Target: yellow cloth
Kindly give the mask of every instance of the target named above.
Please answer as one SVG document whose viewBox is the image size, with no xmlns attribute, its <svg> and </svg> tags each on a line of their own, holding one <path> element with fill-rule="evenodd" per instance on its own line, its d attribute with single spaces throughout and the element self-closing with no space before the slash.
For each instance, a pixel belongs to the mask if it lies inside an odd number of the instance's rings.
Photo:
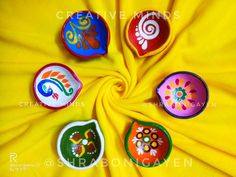
<svg viewBox="0 0 236 177">
<path fill-rule="evenodd" d="M 78 176 L 89 177 L 96 176 L 103 177 L 107 176 L 118 177 L 151 177 L 156 176 L 191 177 L 207 177 L 236 176 L 236 137 L 236 118 L 236 33 L 235 16 L 236 0 L 194 0 L 150 0 L 146 1 L 136 0 L 125 0 L 115 1 L 103 0 L 99 1 L 91 0 L 71 0 L 67 1 L 51 0 L 23 0 L 1 0 L 0 5 L 0 51 L 1 55 L 0 76 L 1 87 L 0 140 L 0 170 L 1 176 L 45 176 L 56 176 L 69 177 Z M 183 120 L 173 118 L 157 105 L 156 87 L 164 77 L 171 73 L 180 70 L 185 70 L 193 72 L 199 75 L 207 82 L 210 93 L 209 105 L 203 113 L 193 119 Z M 105 152 L 103 158 L 96 167 L 81 171 L 74 170 L 60 164 L 56 150 L 57 137 L 61 129 L 70 122 L 78 120 L 88 120 L 92 118 L 98 119 L 105 138 Z M 60 30 L 68 14 L 82 10 L 88 10 L 97 11 L 108 23 L 111 33 L 111 39 L 108 56 L 84 61 L 80 61 L 65 49 L 60 38 Z M 64 63 L 73 69 L 81 79 L 84 85 L 81 93 L 76 101 L 77 105 L 56 111 L 35 105 L 36 101 L 32 92 L 32 84 L 35 73 L 43 66 L 53 62 Z M 128 46 L 124 37 L 125 27 L 133 13 L 144 9 L 153 9 L 161 12 L 170 11 L 173 31 L 173 37 L 170 45 L 162 52 L 152 57 L 144 58 L 137 58 Z M 173 147 L 170 157 L 167 162 L 158 167 L 150 168 L 139 167 L 130 162 L 124 147 L 124 138 L 133 118 L 141 120 L 159 123 L 167 129 L 172 137 Z M 24 169 L 13 164 L 25 164 Z"/>
</svg>

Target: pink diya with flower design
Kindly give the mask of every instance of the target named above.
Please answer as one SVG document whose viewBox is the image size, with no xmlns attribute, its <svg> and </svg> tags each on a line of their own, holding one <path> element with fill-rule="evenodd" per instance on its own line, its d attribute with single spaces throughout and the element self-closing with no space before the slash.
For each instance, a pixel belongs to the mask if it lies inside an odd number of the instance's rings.
<svg viewBox="0 0 236 177">
<path fill-rule="evenodd" d="M 169 42 L 170 42 L 171 34 L 171 26 L 169 18 L 163 14 L 157 11 L 151 10 L 149 10 L 140 12 L 135 16 L 134 16 L 127 25 L 126 34 L 127 41 L 131 48 L 135 51 L 139 58 L 140 57 L 144 57 L 154 55 L 160 52 L 165 48 L 166 48 Z"/>
<path fill-rule="evenodd" d="M 177 72 L 173 73 L 165 78 L 159 85 L 156 90 L 162 104 L 167 113 L 168 113 L 173 116 L 179 118 L 190 118 L 196 116 L 202 112 L 205 108 L 207 104 L 208 100 L 208 91 L 206 83 L 197 75 L 193 73 L 184 71 L 180 72 Z"/>
</svg>

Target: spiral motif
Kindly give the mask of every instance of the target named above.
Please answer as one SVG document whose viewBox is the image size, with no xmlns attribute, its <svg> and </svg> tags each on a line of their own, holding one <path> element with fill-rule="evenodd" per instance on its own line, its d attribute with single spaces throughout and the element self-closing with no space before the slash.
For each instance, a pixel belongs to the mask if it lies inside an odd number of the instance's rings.
<svg viewBox="0 0 236 177">
<path fill-rule="evenodd" d="M 138 25 L 138 30 L 140 34 L 144 39 L 149 40 L 156 38 L 159 34 L 160 31 L 158 23 L 154 20 L 148 20 L 148 17 L 153 16 L 153 17 L 158 15 L 154 12 L 150 13 L 149 13 L 144 16 L 140 21 Z"/>
<path fill-rule="evenodd" d="M 87 17 L 82 17 L 78 20 L 78 24 L 80 25 L 77 25 L 71 22 L 69 22 L 70 28 L 71 26 L 72 31 L 67 31 L 66 33 L 66 37 L 67 41 L 71 44 L 76 44 L 78 41 L 79 40 L 77 36 L 78 36 L 76 29 L 80 30 L 84 30 L 88 29 L 91 25 L 91 22 L 89 18 Z"/>
<path fill-rule="evenodd" d="M 71 44 L 74 44 L 78 42 L 78 38 L 77 37 L 76 32 L 68 31 L 66 33 L 66 37 L 67 41 Z"/>
<path fill-rule="evenodd" d="M 80 26 L 78 26 L 78 30 L 79 29 L 83 30 L 89 28 L 91 26 L 91 22 L 89 18 L 87 17 L 81 17 L 78 21 L 78 22 Z"/>
<path fill-rule="evenodd" d="M 37 87 L 39 92 L 40 92 L 40 94 L 46 97 L 48 97 L 52 95 L 53 94 L 53 90 L 50 88 L 46 90 L 43 89 L 43 87 L 44 87 L 46 83 L 50 83 L 56 86 L 62 91 L 62 90 L 59 84 L 49 79 L 45 79 L 45 80 L 40 81 Z"/>
</svg>

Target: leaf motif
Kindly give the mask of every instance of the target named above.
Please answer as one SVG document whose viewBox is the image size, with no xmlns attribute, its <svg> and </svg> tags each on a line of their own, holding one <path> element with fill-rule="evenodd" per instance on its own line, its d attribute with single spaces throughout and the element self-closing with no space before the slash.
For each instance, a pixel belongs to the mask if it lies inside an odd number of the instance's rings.
<svg viewBox="0 0 236 177">
<path fill-rule="evenodd" d="M 53 77 L 59 74 L 59 72 L 52 72 L 51 75 Z"/>
<path fill-rule="evenodd" d="M 77 48 L 81 48 L 80 40 L 77 44 Z"/>
<path fill-rule="evenodd" d="M 64 75 L 60 75 L 56 77 L 59 79 L 62 79 L 66 76 Z"/>
<path fill-rule="evenodd" d="M 48 77 L 49 77 L 49 76 L 52 71 L 51 70 L 47 72 L 46 72 L 42 75 L 42 79 L 44 79 Z"/>
<path fill-rule="evenodd" d="M 82 45 L 84 50 L 88 50 L 88 46 L 83 38 L 81 38 Z"/>
<path fill-rule="evenodd" d="M 65 83 L 69 81 L 67 79 L 63 79 L 62 82 Z"/>
<path fill-rule="evenodd" d="M 96 30 L 96 26 L 94 25 L 88 30 L 91 31 L 95 31 Z"/>
<path fill-rule="evenodd" d="M 98 40 L 92 37 L 85 33 L 82 33 L 83 36 L 89 45 L 94 49 L 98 49 L 100 46 L 100 44 Z"/>
<path fill-rule="evenodd" d="M 97 36 L 99 34 L 96 32 L 91 31 L 90 33 L 90 31 L 86 33 L 91 36 Z"/>
<path fill-rule="evenodd" d="M 65 83 L 65 87 L 68 88 L 71 86 L 71 85 L 67 83 L 66 85 Z"/>
</svg>

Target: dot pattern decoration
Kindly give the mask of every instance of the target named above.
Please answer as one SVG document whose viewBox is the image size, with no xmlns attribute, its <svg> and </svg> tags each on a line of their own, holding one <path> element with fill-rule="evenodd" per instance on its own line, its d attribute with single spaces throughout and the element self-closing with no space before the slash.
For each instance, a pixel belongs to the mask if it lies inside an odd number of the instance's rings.
<svg viewBox="0 0 236 177">
<path fill-rule="evenodd" d="M 136 163 L 141 166 L 147 167 L 151 167 L 159 165 L 165 161 L 168 157 L 170 153 L 172 144 L 170 136 L 164 127 L 154 123 L 138 121 L 134 120 L 126 136 L 125 141 L 125 145 L 126 151 L 130 158 Z"/>
<path fill-rule="evenodd" d="M 98 163 L 102 157 L 104 150 L 104 138 L 101 131 L 97 121 L 95 120 L 91 120 L 89 121 L 81 121 L 73 122 L 64 127 L 60 133 L 58 138 L 57 145 L 57 150 L 60 158 L 64 164 L 71 168 L 79 170 L 87 169 L 92 167 Z"/>
</svg>

